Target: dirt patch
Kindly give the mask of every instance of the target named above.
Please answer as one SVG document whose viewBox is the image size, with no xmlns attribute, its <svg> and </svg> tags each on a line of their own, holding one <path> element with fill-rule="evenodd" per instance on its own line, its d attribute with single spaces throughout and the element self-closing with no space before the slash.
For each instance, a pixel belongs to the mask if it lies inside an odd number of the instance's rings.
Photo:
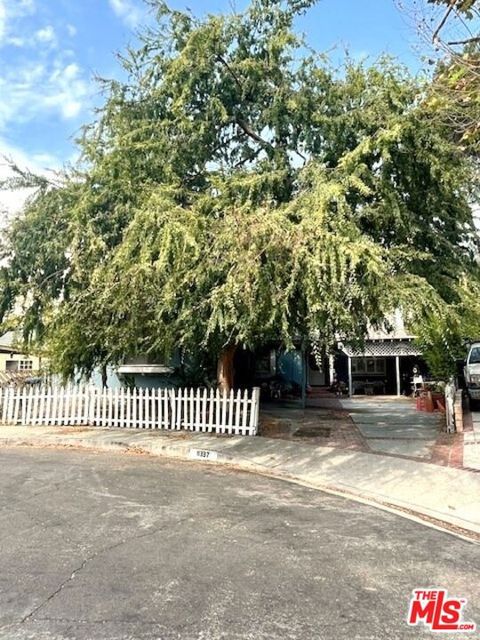
<svg viewBox="0 0 480 640">
<path fill-rule="evenodd" d="M 302 427 L 296 430 L 293 434 L 294 437 L 305 438 L 311 438 L 315 437 L 320 438 L 330 438 L 331 434 L 332 428 L 321 426 L 316 427 L 314 426 L 305 426 L 307 427 Z"/>
<path fill-rule="evenodd" d="M 364 440 L 348 413 L 342 410 L 318 408 L 320 409 L 308 409 L 304 411 L 296 409 L 283 409 L 276 414 L 265 413 L 261 415 L 259 430 L 260 435 L 264 437 L 304 442 L 316 446 L 324 446 L 354 450 L 369 450 Z"/>
<path fill-rule="evenodd" d="M 290 421 L 268 416 L 269 417 L 263 416 L 260 421 L 259 426 L 259 435 L 264 437 L 289 439 L 294 429 Z"/>
</svg>

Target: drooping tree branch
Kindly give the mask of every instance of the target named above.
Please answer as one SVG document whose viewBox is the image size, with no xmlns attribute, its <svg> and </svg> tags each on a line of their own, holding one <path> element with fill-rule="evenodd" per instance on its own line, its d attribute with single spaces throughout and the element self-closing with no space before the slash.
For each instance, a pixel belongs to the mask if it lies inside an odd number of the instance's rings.
<svg viewBox="0 0 480 640">
<path fill-rule="evenodd" d="M 480 42 L 480 36 L 476 36 L 462 40 L 454 41 L 448 41 L 446 44 L 449 46 L 460 46 L 464 45 L 473 44 Z"/>
<path fill-rule="evenodd" d="M 438 40 L 439 34 L 442 29 L 446 23 L 451 13 L 455 7 L 457 0 L 450 0 L 450 5 L 447 9 L 443 17 L 434 32 L 432 36 L 432 42 L 436 42 Z"/>
<path fill-rule="evenodd" d="M 244 119 L 237 117 L 235 119 L 236 124 L 241 128 L 244 133 L 254 140 L 260 144 L 264 146 L 269 146 L 267 147 L 273 148 L 272 144 L 260 136 L 254 131 L 252 129 L 248 123 Z"/>
</svg>

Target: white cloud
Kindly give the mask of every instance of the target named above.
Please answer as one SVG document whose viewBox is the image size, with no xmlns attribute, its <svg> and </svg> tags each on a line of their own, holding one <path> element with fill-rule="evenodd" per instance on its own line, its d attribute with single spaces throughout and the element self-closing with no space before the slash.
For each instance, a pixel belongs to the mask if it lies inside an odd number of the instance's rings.
<svg viewBox="0 0 480 640">
<path fill-rule="evenodd" d="M 35 35 L 35 39 L 39 42 L 45 44 L 50 44 L 55 45 L 57 40 L 54 28 L 50 25 L 36 31 Z"/>
<path fill-rule="evenodd" d="M 64 119 L 71 119 L 78 116 L 88 99 L 89 92 L 87 83 L 82 77 L 82 71 L 76 63 L 63 64 L 57 60 L 54 70 L 49 77 L 46 92 L 39 104 L 47 108 L 57 108 Z"/>
<path fill-rule="evenodd" d="M 47 169 L 57 170 L 61 168 L 61 161 L 49 152 L 48 140 L 39 148 L 29 151 L 34 146 L 29 135 L 29 123 L 35 123 L 35 129 L 45 124 L 62 140 L 71 130 L 71 124 L 65 125 L 61 121 L 70 121 L 78 117 L 92 101 L 90 83 L 85 72 L 76 61 L 75 54 L 70 48 L 59 49 L 60 32 L 65 43 L 70 43 L 67 37 L 73 37 L 77 31 L 74 26 L 61 21 L 49 22 L 42 20 L 47 14 L 43 11 L 42 3 L 38 3 L 40 14 L 32 19 L 36 9 L 35 0 L 0 0 L 0 181 L 12 176 L 10 167 L 4 156 L 12 160 L 21 168 L 27 168 L 35 174 L 55 176 Z M 10 216 L 21 209 L 32 190 L 0 191 L 0 230 Z M 7 45 L 13 49 L 1 51 Z"/>
<path fill-rule="evenodd" d="M 5 4 L 4 4 L 3 0 L 0 0 L 0 44 L 3 41 L 6 29 L 7 16 Z"/>
<path fill-rule="evenodd" d="M 138 6 L 133 0 L 109 0 L 109 3 L 112 9 L 119 18 L 129 27 L 134 28 L 140 24 L 145 19 L 145 11 Z"/>
<path fill-rule="evenodd" d="M 63 119 L 68 120 L 77 117 L 80 113 L 90 102 L 90 91 L 89 84 L 82 69 L 75 62 L 67 61 L 69 57 L 62 52 L 57 52 L 54 57 L 46 57 L 34 61 L 24 62 L 20 65 L 0 69 L 0 135 L 7 130 L 10 124 L 14 123 L 18 125 L 35 120 L 49 113 L 58 114 Z"/>
<path fill-rule="evenodd" d="M 73 100 L 69 100 L 62 105 L 62 114 L 65 119 L 69 119 L 77 117 L 81 111 L 83 106 L 81 102 Z"/>
<path fill-rule="evenodd" d="M 13 36 L 8 38 L 8 44 L 17 47 L 21 48 L 21 47 L 25 46 L 26 42 L 25 39 L 17 36 Z"/>
<path fill-rule="evenodd" d="M 80 70 L 79 66 L 75 63 L 71 63 L 65 67 L 62 72 L 63 75 L 65 79 L 69 80 L 73 80 L 80 74 Z"/>
<path fill-rule="evenodd" d="M 35 5 L 34 0 L 0 0 L 0 48 L 6 44 L 13 44 L 18 47 L 19 38 L 15 38 L 13 43 L 9 37 L 10 25 L 13 20 L 35 12 Z"/>
<path fill-rule="evenodd" d="M 30 165 L 35 170 L 58 163 L 48 152 L 48 143 L 27 157 L 14 147 L 12 154 L 7 142 L 25 131 L 21 144 L 25 149 L 29 149 L 28 123 L 34 123 L 37 128 L 44 122 L 51 126 L 52 121 L 55 133 L 63 139 L 71 129 L 71 124 L 63 125 L 62 121 L 73 121 L 91 104 L 92 92 L 86 73 L 75 60 L 75 53 L 68 48 L 59 50 L 56 29 L 62 27 L 65 40 L 67 24 L 47 23 L 33 25 L 29 17 L 35 10 L 34 0 L 0 0 L 0 41 L 0 45 L 14 45 L 19 51 L 9 51 L 0 65 L 0 153 L 15 157 L 21 166 Z M 17 192 L 8 194 L 0 193 L 0 209 L 8 205 L 7 209 L 15 209 L 17 201 L 21 207 L 23 200 Z M 5 176 L 5 167 L 0 167 L 0 178 Z M 68 33 L 73 33 L 75 27 L 71 26 Z"/>
<path fill-rule="evenodd" d="M 34 13 L 35 9 L 35 0 L 10 0 L 17 8 L 17 12 L 22 15 Z"/>
</svg>

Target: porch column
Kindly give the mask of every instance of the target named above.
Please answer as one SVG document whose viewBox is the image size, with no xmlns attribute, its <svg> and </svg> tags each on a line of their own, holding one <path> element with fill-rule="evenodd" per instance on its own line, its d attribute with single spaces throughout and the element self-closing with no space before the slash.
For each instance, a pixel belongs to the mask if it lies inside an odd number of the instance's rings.
<svg viewBox="0 0 480 640">
<path fill-rule="evenodd" d="M 395 356 L 396 374 L 396 380 L 397 396 L 401 396 L 401 390 L 400 369 L 400 358 L 397 354 L 397 356 Z"/>
<path fill-rule="evenodd" d="M 351 357 L 352 356 L 348 355 L 348 378 L 349 396 L 351 397 L 353 394 L 353 387 L 352 372 L 352 368 Z"/>
<path fill-rule="evenodd" d="M 335 371 L 334 364 L 334 358 L 333 354 L 329 354 L 328 358 L 329 364 L 329 385 L 331 386 L 333 383 Z"/>
<path fill-rule="evenodd" d="M 306 389 L 308 381 L 307 380 L 307 354 L 305 342 L 303 340 L 301 347 L 302 374 L 302 396 L 301 394 L 302 409 L 306 409 Z"/>
</svg>

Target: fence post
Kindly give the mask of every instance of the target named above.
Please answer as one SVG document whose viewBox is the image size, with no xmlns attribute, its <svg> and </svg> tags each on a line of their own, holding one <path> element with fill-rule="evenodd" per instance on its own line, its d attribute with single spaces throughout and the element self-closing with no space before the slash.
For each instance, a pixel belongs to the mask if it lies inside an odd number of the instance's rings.
<svg viewBox="0 0 480 640">
<path fill-rule="evenodd" d="M 260 392 L 260 387 L 254 387 L 252 391 L 252 399 L 251 416 L 250 431 L 250 435 L 255 435 L 257 434 L 259 419 Z"/>
<path fill-rule="evenodd" d="M 11 386 L 8 387 L 7 406 L 7 423 L 10 424 L 13 422 L 13 404 L 14 404 L 13 400 L 14 388 Z"/>
<path fill-rule="evenodd" d="M 96 408 L 96 388 L 94 387 L 86 388 L 85 391 L 87 400 L 87 404 L 86 421 L 89 426 L 94 426 L 95 422 Z"/>
<path fill-rule="evenodd" d="M 13 418 L 14 424 L 18 424 L 18 415 L 20 412 L 20 420 L 21 424 L 26 424 L 27 398 L 26 394 L 26 390 L 24 386 L 20 388 L 16 388 L 14 389 L 17 400 L 15 404 L 14 414 Z M 21 400 L 21 412 L 19 404 Z"/>
<path fill-rule="evenodd" d="M 127 386 L 126 393 L 126 426 L 132 428 L 131 411 L 131 406 L 132 402 L 131 397 L 131 388 Z"/>
<path fill-rule="evenodd" d="M 248 433 L 247 421 L 248 415 L 248 391 L 249 390 L 245 389 L 243 394 L 242 409 L 241 416 L 242 414 L 241 433 L 243 435 L 247 435 Z"/>
<path fill-rule="evenodd" d="M 209 393 L 209 400 L 208 423 L 208 431 L 210 434 L 213 430 L 215 423 L 215 396 L 213 388 L 210 388 Z"/>
<path fill-rule="evenodd" d="M 230 392 L 228 402 L 228 420 L 227 433 L 232 434 L 234 431 L 235 407 L 235 394 L 233 389 L 230 389 Z"/>
<path fill-rule="evenodd" d="M 455 411 L 454 407 L 455 401 L 455 386 L 453 378 L 448 381 L 445 387 L 445 396 L 446 418 L 446 422 L 447 432 L 454 432 L 456 427 L 455 422 Z"/>
<path fill-rule="evenodd" d="M 2 423 L 5 424 L 6 422 L 7 411 L 8 401 L 8 387 L 4 387 L 3 389 L 2 387 Z"/>
<path fill-rule="evenodd" d="M 51 408 L 52 402 L 52 387 L 47 385 L 46 389 L 45 408 L 45 418 L 44 423 L 46 426 L 50 425 Z"/>
<path fill-rule="evenodd" d="M 47 389 L 44 385 L 43 382 L 40 388 L 40 394 L 38 414 L 38 419 L 37 424 L 41 425 L 44 424 L 45 418 L 44 419 L 45 407 L 46 397 L 47 393 Z"/>
<path fill-rule="evenodd" d="M 182 388 L 180 387 L 177 391 L 178 394 L 177 403 L 176 423 L 175 428 L 178 430 L 180 430 L 182 426 L 182 398 L 183 394 L 182 392 Z"/>
</svg>

